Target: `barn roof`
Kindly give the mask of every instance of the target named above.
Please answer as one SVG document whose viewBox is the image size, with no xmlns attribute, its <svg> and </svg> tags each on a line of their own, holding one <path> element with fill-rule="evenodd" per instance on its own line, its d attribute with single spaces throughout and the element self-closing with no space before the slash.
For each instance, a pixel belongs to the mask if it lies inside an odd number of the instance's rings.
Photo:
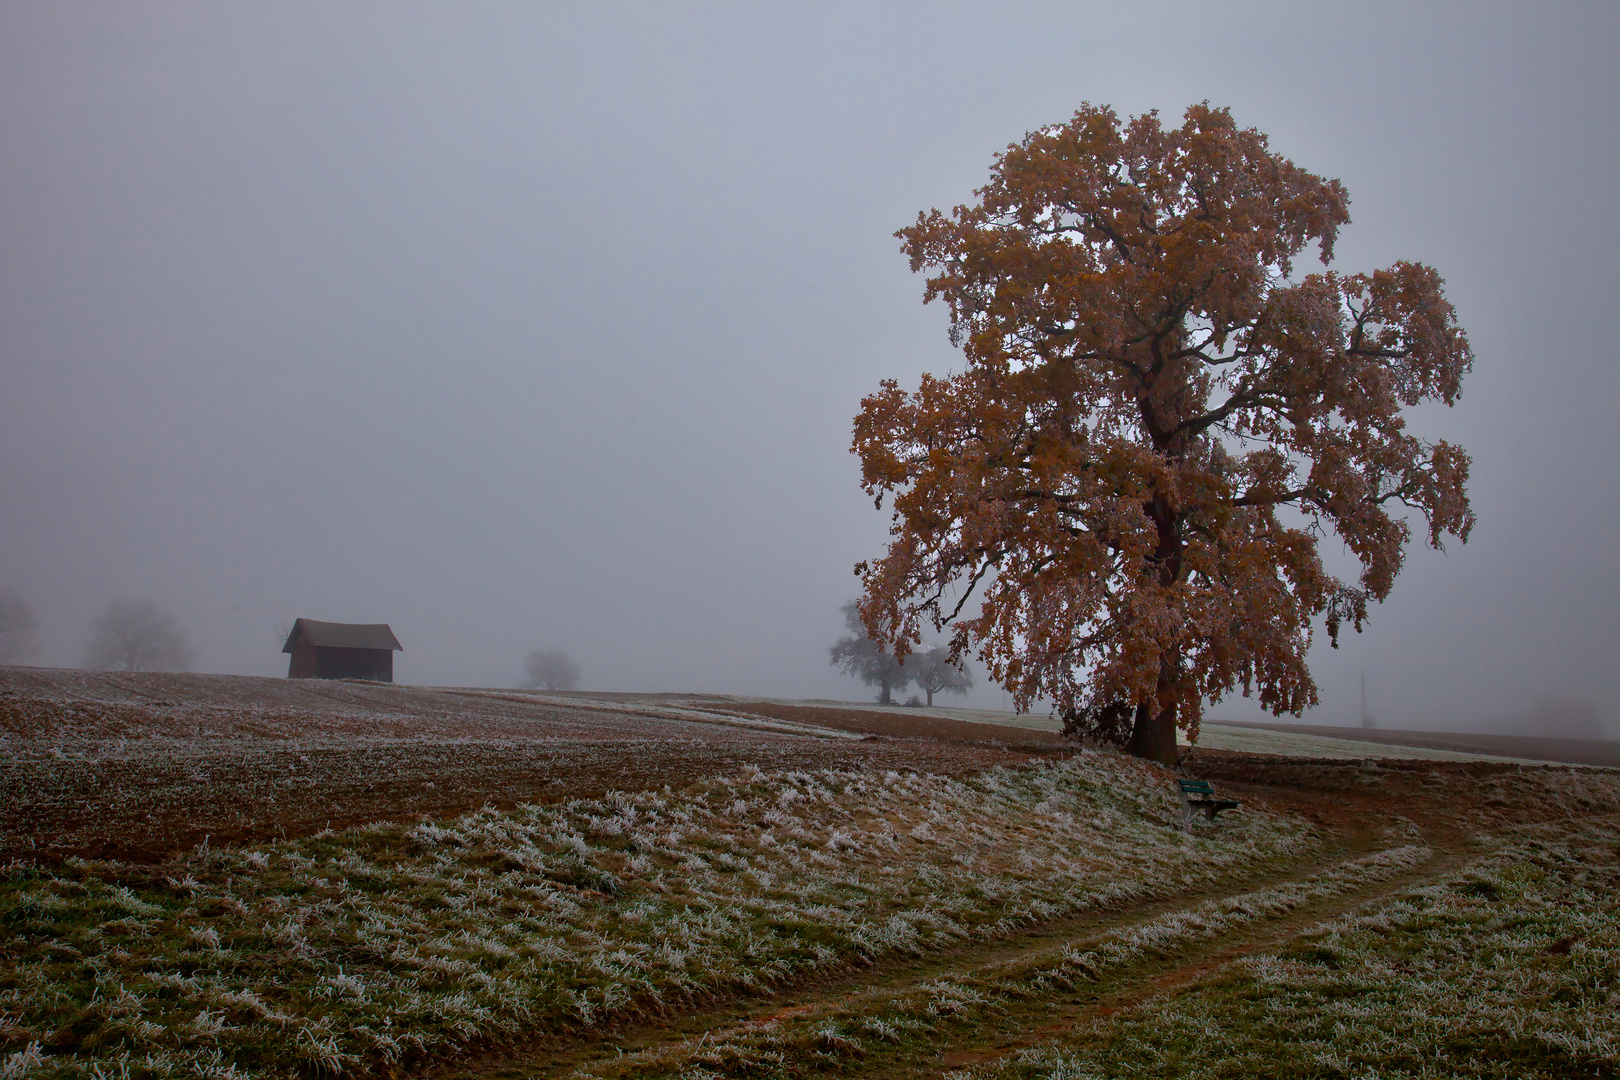
<svg viewBox="0 0 1620 1080">
<path fill-rule="evenodd" d="M 289 654 L 300 639 L 313 646 L 395 650 L 402 651 L 402 647 L 387 624 L 352 624 L 318 621 L 300 618 L 295 622 L 282 651 Z"/>
</svg>

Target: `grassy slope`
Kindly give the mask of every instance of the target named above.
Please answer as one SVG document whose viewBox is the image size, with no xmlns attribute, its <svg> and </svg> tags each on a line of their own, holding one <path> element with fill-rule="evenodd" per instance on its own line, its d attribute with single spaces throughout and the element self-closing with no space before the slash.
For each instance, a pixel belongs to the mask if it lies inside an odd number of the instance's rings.
<svg viewBox="0 0 1620 1080">
<path fill-rule="evenodd" d="M 1268 923 L 1409 873 L 1428 862 L 1433 852 L 1421 845 L 1404 845 L 1342 862 L 1304 878 L 1218 898 L 1191 901 L 1187 907 L 1138 920 L 1091 937 L 921 979 L 910 979 L 709 1031 L 701 1040 L 664 1045 L 591 1064 L 579 1074 L 616 1080 L 671 1078 L 690 1080 L 755 1077 L 802 1078 L 852 1072 L 880 1076 L 938 1075 L 941 1054 L 1003 1044 L 1010 1034 L 1052 1027 L 1076 1001 L 1090 1001 L 1168 960 L 1184 958 L 1263 929 Z"/>
<path fill-rule="evenodd" d="M 379 825 L 251 850 L 200 850 L 158 872 L 108 862 L 72 862 L 54 872 L 12 866 L 0 878 L 0 1070 L 44 1076 L 237 1076 L 353 1072 L 538 1033 L 565 1033 L 719 994 L 748 992 L 833 967 L 986 938 L 1066 913 L 1120 905 L 1252 875 L 1306 855 L 1320 840 L 1301 820 L 1253 811 L 1201 836 L 1183 833 L 1168 773 L 1115 755 L 1091 754 L 1028 769 L 994 769 L 969 780 L 896 772 L 758 772 L 711 779 L 683 791 L 647 792 L 481 813 L 439 824 Z"/>
<path fill-rule="evenodd" d="M 1513 844 L 1448 882 L 1410 892 L 1374 909 L 1319 927 L 1277 954 L 1243 960 L 1203 984 L 1082 1029 L 1065 1039 L 969 1075 L 984 1080 L 1066 1080 L 1121 1075 L 1203 1078 L 1472 1077 L 1510 1078 L 1615 1076 L 1620 1066 L 1620 833 L 1612 823 Z"/>
</svg>

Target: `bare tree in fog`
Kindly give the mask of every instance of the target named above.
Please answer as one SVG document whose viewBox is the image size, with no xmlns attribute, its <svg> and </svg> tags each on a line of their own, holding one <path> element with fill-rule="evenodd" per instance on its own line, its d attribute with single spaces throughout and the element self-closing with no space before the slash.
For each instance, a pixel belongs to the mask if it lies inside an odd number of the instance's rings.
<svg viewBox="0 0 1620 1080">
<path fill-rule="evenodd" d="M 973 677 L 964 660 L 960 666 L 952 663 L 949 648 L 945 646 L 938 646 L 915 654 L 905 664 L 904 669 L 911 672 L 913 680 L 925 691 L 927 698 L 926 705 L 932 706 L 935 693 L 946 692 L 964 696 L 973 684 Z"/>
<path fill-rule="evenodd" d="M 36 655 L 40 650 L 36 634 L 38 624 L 32 608 L 20 593 L 11 589 L 0 590 L 0 663 L 12 663 Z"/>
<path fill-rule="evenodd" d="M 193 658 L 177 619 L 171 612 L 163 611 L 149 600 L 116 600 L 109 603 L 93 625 L 93 634 L 87 645 L 86 666 L 93 669 L 188 671 Z"/>
<path fill-rule="evenodd" d="M 845 674 L 860 678 L 865 684 L 880 687 L 878 703 L 893 704 L 893 691 L 903 689 L 912 677 L 912 672 L 868 635 L 856 601 L 849 601 L 841 607 L 849 633 L 830 646 L 830 662 Z"/>
<path fill-rule="evenodd" d="M 560 649 L 535 650 L 524 660 L 528 678 L 521 686 L 551 691 L 572 690 L 578 686 L 582 673 L 580 665 Z"/>
</svg>

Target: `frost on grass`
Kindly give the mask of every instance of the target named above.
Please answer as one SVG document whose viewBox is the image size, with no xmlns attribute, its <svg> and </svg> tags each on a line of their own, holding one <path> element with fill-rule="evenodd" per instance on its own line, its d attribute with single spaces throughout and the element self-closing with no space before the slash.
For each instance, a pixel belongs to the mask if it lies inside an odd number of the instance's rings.
<svg viewBox="0 0 1620 1080">
<path fill-rule="evenodd" d="M 1616 863 L 1620 833 L 1612 825 L 1517 843 L 1445 884 L 1416 890 L 1372 910 L 1321 926 L 1276 955 L 1241 961 L 1211 983 L 1113 1018 L 1063 1045 L 1045 1046 L 974 1074 L 980 1080 L 1060 1080 L 1119 1075 L 1183 1077 L 1458 1077 L 1523 1078 L 1615 1075 L 1620 1069 L 1620 877 Z"/>
<path fill-rule="evenodd" d="M 810 1013 L 708 1033 L 702 1047 L 657 1048 L 580 1074 L 658 1080 L 695 1076 L 694 1068 L 729 1076 L 811 1076 L 825 1066 L 822 1033 L 847 1029 L 867 1038 L 871 1055 L 913 1065 L 941 1044 L 976 1045 L 1002 1037 L 1005 1016 L 1019 1001 L 1060 997 L 1082 986 L 1097 987 L 1145 962 L 1169 957 L 1223 937 L 1239 929 L 1403 873 L 1430 860 L 1432 852 L 1423 846 L 1403 846 L 1347 861 L 1304 879 L 1203 902 L 1188 910 L 1172 912 L 1103 934 L 1086 948 L 1064 947 L 1057 960 L 997 962 L 980 971 L 925 981 L 907 989 L 871 994 L 833 1006 L 830 1015 Z M 738 1063 L 775 1061 L 773 1068 L 738 1071 Z"/>
<path fill-rule="evenodd" d="M 967 779 L 895 772 L 749 770 L 689 787 L 471 814 L 450 822 L 371 826 L 247 851 L 204 848 L 158 874 L 114 863 L 69 861 L 54 872 L 14 866 L 0 878 L 0 1009 L 12 1057 L 50 1047 L 33 1074 L 89 1076 L 128 1068 L 150 1075 L 285 1075 L 289 1051 L 305 1073 L 345 1073 L 524 1033 L 589 1028 L 608 1018 L 657 1012 L 703 995 L 760 988 L 823 968 L 994 936 L 1055 915 L 1182 892 L 1304 853 L 1317 839 L 1301 822 L 1255 811 L 1201 834 L 1187 835 L 1163 771 L 1112 755 L 1090 754 L 1031 768 L 989 770 Z M 827 1033 L 815 1053 L 853 1054 L 883 1029 Z M 972 998 L 941 988 L 939 1009 L 973 1008 Z"/>
</svg>

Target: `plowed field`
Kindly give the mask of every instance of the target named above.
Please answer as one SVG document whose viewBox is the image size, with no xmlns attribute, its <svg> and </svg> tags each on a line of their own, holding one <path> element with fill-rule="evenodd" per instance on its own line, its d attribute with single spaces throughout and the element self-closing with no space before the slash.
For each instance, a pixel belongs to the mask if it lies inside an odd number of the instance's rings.
<svg viewBox="0 0 1620 1080">
<path fill-rule="evenodd" d="M 0 858 L 100 857 L 155 862 L 196 846 L 293 837 L 379 821 L 453 816 L 488 804 L 499 807 L 682 784 L 749 764 L 765 768 L 907 768 L 957 775 L 1059 749 L 1049 733 L 927 720 L 874 711 L 744 705 L 728 699 L 606 694 L 561 698 L 528 693 L 408 687 L 383 684 L 160 673 L 88 672 L 62 669 L 0 668 Z"/>
<path fill-rule="evenodd" d="M 842 1076 L 1030 1080 L 1129 1074 L 1196 1077 L 1416 1075 L 1502 1077 L 1614 1076 L 1620 1061 L 1620 775 L 1611 770 L 1492 761 L 1295 758 L 1194 749 L 1181 764 L 1241 806 L 1213 821 L 1184 816 L 1171 769 L 1061 744 L 1051 733 L 955 721 L 932 712 L 684 695 L 573 695 L 199 676 L 0 669 L 0 860 L 0 982 L 0 1076 L 359 1076 L 677 1078 Z"/>
</svg>

